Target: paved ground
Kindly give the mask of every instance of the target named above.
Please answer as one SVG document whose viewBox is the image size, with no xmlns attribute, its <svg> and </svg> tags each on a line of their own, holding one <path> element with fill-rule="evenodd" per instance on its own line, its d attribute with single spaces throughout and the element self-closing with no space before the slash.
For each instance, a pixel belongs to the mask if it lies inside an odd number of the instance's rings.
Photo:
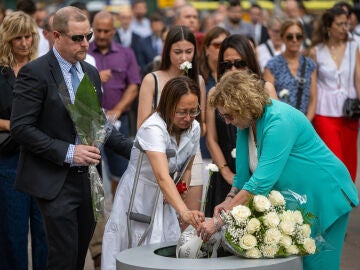
<svg viewBox="0 0 360 270">
<path fill-rule="evenodd" d="M 353 210 L 351 214 L 347 232 L 347 236 L 345 240 L 344 246 L 341 263 L 341 270 L 360 270 L 360 207 L 358 207 Z M 360 194 L 360 150 L 359 155 L 358 164 L 356 186 Z M 360 137 L 359 135 L 358 145 L 358 149 L 360 149 Z"/>
</svg>

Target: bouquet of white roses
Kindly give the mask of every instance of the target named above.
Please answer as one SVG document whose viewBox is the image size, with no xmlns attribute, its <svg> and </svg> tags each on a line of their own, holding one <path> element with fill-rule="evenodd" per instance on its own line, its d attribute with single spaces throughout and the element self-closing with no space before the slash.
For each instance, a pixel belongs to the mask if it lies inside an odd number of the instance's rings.
<svg viewBox="0 0 360 270">
<path fill-rule="evenodd" d="M 256 195 L 251 199 L 247 205 L 240 205 L 235 207 L 230 211 L 222 212 L 222 218 L 225 222 L 224 241 L 225 247 L 229 249 L 234 254 L 248 258 L 266 258 L 285 257 L 293 255 L 297 255 L 301 256 L 315 253 L 317 249 L 315 241 L 311 236 L 311 225 L 308 221 L 315 217 L 310 213 L 298 210 L 287 210 L 285 198 L 279 191 L 272 190 L 267 197 L 260 195 Z"/>
</svg>

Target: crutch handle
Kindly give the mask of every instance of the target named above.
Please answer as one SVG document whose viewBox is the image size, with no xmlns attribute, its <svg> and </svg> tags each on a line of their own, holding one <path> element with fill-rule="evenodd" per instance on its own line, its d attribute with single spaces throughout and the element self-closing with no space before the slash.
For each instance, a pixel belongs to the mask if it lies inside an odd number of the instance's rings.
<svg viewBox="0 0 360 270">
<path fill-rule="evenodd" d="M 129 219 L 132 220 L 139 222 L 144 223 L 150 224 L 151 220 L 151 216 L 148 216 L 143 214 L 132 212 L 130 212 Z"/>
<path fill-rule="evenodd" d="M 168 159 L 169 158 L 174 157 L 176 155 L 176 151 L 173 149 L 166 149 L 166 154 Z M 135 140 L 134 145 L 137 148 L 142 152 L 145 152 L 137 140 Z"/>
</svg>

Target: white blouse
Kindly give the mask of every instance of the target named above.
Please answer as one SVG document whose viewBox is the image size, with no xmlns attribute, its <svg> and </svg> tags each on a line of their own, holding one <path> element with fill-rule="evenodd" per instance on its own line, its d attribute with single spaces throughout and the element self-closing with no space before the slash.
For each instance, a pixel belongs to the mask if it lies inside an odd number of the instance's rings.
<svg viewBox="0 0 360 270">
<path fill-rule="evenodd" d="M 325 44 L 319 44 L 315 47 L 316 51 L 316 59 L 318 71 L 317 82 L 317 90 L 318 94 L 316 114 L 325 116 L 338 117 L 344 116 L 342 111 L 344 102 L 347 97 L 356 98 L 357 94 L 355 87 L 354 78 L 356 51 L 359 47 L 355 41 L 348 41 L 346 47 L 344 55 L 339 70 L 337 67 L 330 54 L 329 49 Z"/>
</svg>

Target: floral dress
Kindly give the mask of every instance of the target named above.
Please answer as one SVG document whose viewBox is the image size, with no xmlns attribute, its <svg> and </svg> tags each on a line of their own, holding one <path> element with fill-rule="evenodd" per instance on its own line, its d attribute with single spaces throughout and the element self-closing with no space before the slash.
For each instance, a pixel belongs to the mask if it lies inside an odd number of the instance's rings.
<svg viewBox="0 0 360 270">
<path fill-rule="evenodd" d="M 298 90 L 299 80 L 301 76 L 303 62 L 304 62 L 306 58 L 306 64 L 303 78 L 305 78 L 305 83 L 303 87 L 303 92 L 301 96 L 300 111 L 306 114 L 309 102 L 311 82 L 311 76 L 316 67 L 314 61 L 307 57 L 299 56 L 299 66 L 296 77 L 293 76 L 288 67 L 288 63 L 282 54 L 277 56 L 276 56 L 269 60 L 266 66 L 272 74 L 274 78 L 274 85 L 278 96 L 280 100 L 289 104 L 294 107 L 296 107 Z M 281 97 L 280 93 L 283 89 L 287 89 L 289 93 L 287 97 Z"/>
</svg>

